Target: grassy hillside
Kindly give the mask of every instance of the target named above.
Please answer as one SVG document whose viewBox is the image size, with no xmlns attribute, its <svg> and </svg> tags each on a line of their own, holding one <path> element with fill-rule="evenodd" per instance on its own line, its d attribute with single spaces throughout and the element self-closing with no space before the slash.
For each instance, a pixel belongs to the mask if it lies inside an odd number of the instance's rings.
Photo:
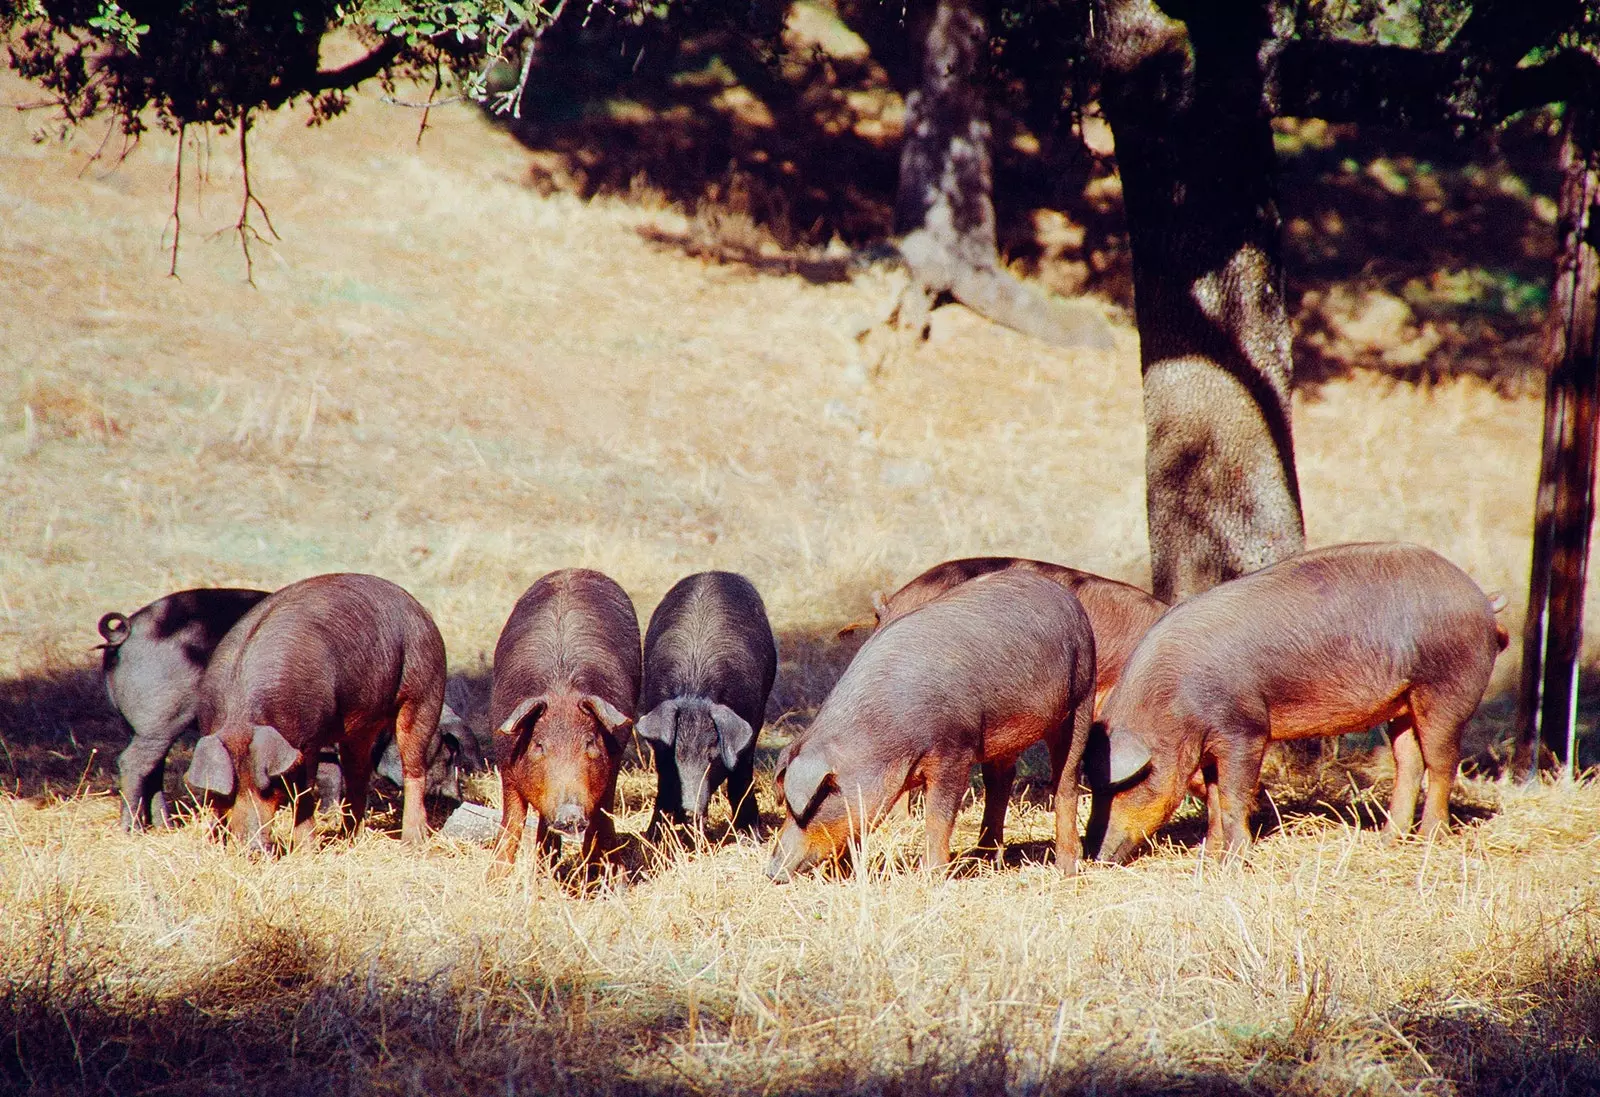
<svg viewBox="0 0 1600 1097">
<path fill-rule="evenodd" d="M 121 739 L 93 672 L 94 620 L 192 583 L 276 585 L 328 570 L 373 571 L 405 585 L 438 617 L 455 671 L 482 687 L 486 656 L 515 597 L 546 569 L 599 566 L 631 591 L 642 618 L 681 574 L 712 566 L 743 570 L 767 596 L 784 657 L 763 755 L 814 710 L 852 649 L 834 630 L 867 611 L 869 593 L 956 553 L 1020 552 L 1147 582 L 1137 341 L 1124 322 L 1112 353 L 1057 353 L 946 307 L 928 344 L 907 357 L 858 337 L 888 310 L 896 274 L 850 270 L 839 250 L 776 257 L 746 216 L 677 204 L 642 180 L 629 199 L 547 193 L 548 161 L 461 107 L 439 111 L 419 148 L 414 115 L 361 96 L 349 117 L 320 130 L 290 112 L 257 124 L 251 164 L 281 242 L 256 248 L 256 289 L 246 285 L 236 237 L 238 173 L 222 136 L 189 150 L 207 182 L 185 181 L 180 279 L 167 278 L 173 143 L 153 136 L 123 163 L 89 162 L 98 134 L 57 135 L 37 113 L 0 113 L 0 781 L 0 1078 L 21 1091 L 344 1092 L 1581 1093 L 1598 1085 L 1600 793 L 1591 784 L 1529 793 L 1466 781 L 1453 836 L 1384 850 L 1369 827 L 1383 761 L 1331 766 L 1314 783 L 1277 778 L 1257 820 L 1266 834 L 1247 869 L 1204 864 L 1191 816 L 1146 860 L 1064 882 L 1039 860 L 1050 825 L 1033 798 L 1014 807 L 1012 866 L 940 882 L 911 870 L 920 828 L 884 835 L 871 869 L 851 881 L 768 885 L 758 847 L 736 844 L 659 865 L 641 848 L 583 895 L 526 865 L 507 883 L 485 884 L 486 853 L 440 841 L 418 858 L 382 832 L 264 865 L 205 843 L 197 827 L 135 841 L 118 833 L 106 776 Z M 1403 537 L 1440 549 L 1522 612 L 1540 411 L 1537 400 L 1469 378 L 1416 387 L 1360 372 L 1331 376 L 1296 402 L 1295 435 L 1311 542 Z M 1516 648 L 1503 657 L 1473 744 L 1503 728 Z M 639 767 L 624 775 L 623 831 L 641 830 L 654 779 Z M 716 264 L 685 253 L 709 234 L 747 242 L 745 262 Z M 21 103 L 36 93 L 6 77 L 0 99 Z"/>
</svg>

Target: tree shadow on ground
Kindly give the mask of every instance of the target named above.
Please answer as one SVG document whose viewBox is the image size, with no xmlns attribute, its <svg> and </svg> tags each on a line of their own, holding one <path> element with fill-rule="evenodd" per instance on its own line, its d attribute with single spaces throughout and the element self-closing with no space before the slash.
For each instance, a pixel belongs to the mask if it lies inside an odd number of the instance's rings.
<svg viewBox="0 0 1600 1097">
<path fill-rule="evenodd" d="M 903 106 L 899 92 L 881 67 L 833 16 L 808 6 L 803 18 L 791 19 L 783 51 L 769 58 L 735 31 L 702 30 L 675 38 L 643 29 L 576 32 L 543 54 L 511 132 L 533 152 L 528 182 L 538 190 L 671 203 L 687 216 L 686 224 L 643 226 L 640 233 L 657 245 L 762 274 L 796 274 L 823 283 L 850 277 L 849 252 L 824 248 L 833 239 L 855 248 L 881 241 L 891 233 Z M 1530 392 L 1539 384 L 1540 330 L 1553 269 L 1557 126 L 1549 112 L 1533 112 L 1494 135 L 1470 141 L 1284 118 L 1276 125 L 1285 257 L 1299 385 L 1311 389 L 1360 370 L 1415 384 L 1461 375 L 1483 378 L 1508 396 Z M 995 123 L 995 197 L 1001 252 L 1014 268 L 1064 295 L 1095 293 L 1131 311 L 1132 290 L 1119 181 L 1103 126 L 1091 118 L 1095 150 L 1071 133 L 1035 134 L 1000 108 Z"/>
<path fill-rule="evenodd" d="M 417 1092 L 660 1095 L 702 1092 L 700 1049 L 747 1044 L 756 1057 L 747 1068 L 724 1050 L 708 1051 L 720 1065 L 715 1091 L 731 1095 L 913 1094 L 1119 1093 L 1142 1097 L 1325 1094 L 1341 1073 L 1322 1024 L 1268 1025 L 1188 1064 L 1180 1051 L 1153 1055 L 1142 1039 L 1068 1040 L 1048 1066 L 1013 1049 L 1002 1020 L 960 1040 L 929 1034 L 899 1062 L 887 1062 L 867 1032 L 842 1033 L 829 1048 L 777 1070 L 767 1056 L 774 1038 L 712 1000 L 692 1001 L 693 988 L 641 996 L 606 982 L 606 974 L 552 976 L 487 955 L 427 977 L 382 970 L 379 964 L 349 972 L 316 939 L 265 923 L 252 924 L 231 954 L 175 992 L 159 993 L 126 975 L 114 944 L 92 949 L 67 942 L 77 913 L 62 909 L 59 939 L 47 936 L 31 963 L 17 964 L 0 991 L 0 1085 L 17 1094 L 113 1093 L 362 1095 Z M 1383 1056 L 1394 1076 L 1471 1097 L 1560 1097 L 1593 1092 L 1600 1083 L 1600 961 L 1592 942 L 1518 988 L 1519 1015 L 1511 1019 L 1423 995 L 1382 1018 L 1402 1039 Z"/>
</svg>

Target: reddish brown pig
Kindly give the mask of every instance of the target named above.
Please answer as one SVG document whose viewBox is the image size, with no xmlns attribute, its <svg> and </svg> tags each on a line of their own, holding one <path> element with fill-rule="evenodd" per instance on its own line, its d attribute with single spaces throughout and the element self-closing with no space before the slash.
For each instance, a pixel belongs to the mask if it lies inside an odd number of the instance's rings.
<svg viewBox="0 0 1600 1097">
<path fill-rule="evenodd" d="M 543 576 L 520 597 L 501 633 L 495 650 L 490 716 L 495 729 L 503 793 L 502 829 L 496 855 L 504 870 L 514 863 L 530 806 L 538 815 L 536 837 L 542 849 L 558 850 L 561 836 L 578 841 L 583 859 L 590 862 L 615 844 L 610 814 L 625 737 L 635 717 L 641 677 L 640 632 L 633 604 L 619 585 L 598 571 L 566 568 Z"/>
<path fill-rule="evenodd" d="M 1168 608 L 1165 603 L 1135 586 L 1068 567 L 1041 561 L 1009 557 L 977 557 L 946 561 L 927 570 L 887 597 L 875 593 L 873 600 L 878 628 L 944 595 L 948 591 L 979 576 L 1005 570 L 1019 569 L 1034 572 L 1054 581 L 1075 595 L 1087 613 L 1094 636 L 1097 674 L 1094 708 L 1097 717 L 1140 638 Z"/>
<path fill-rule="evenodd" d="M 186 779 L 191 786 L 208 795 L 236 839 L 264 851 L 268 826 L 287 794 L 295 795 L 295 845 L 311 839 L 317 754 L 325 747 L 337 747 L 345 784 L 345 805 L 356 830 L 363 820 L 376 740 L 392 729 L 401 754 L 404 782 L 402 834 L 407 843 L 418 844 L 426 837 L 423 798 L 429 748 L 435 736 L 445 690 L 445 649 L 439 632 L 429 613 L 401 587 L 371 575 L 329 574 L 293 584 L 260 601 L 227 635 L 216 650 L 200 684 L 197 711 L 201 732 Z"/>
<path fill-rule="evenodd" d="M 1005 813 L 1018 755 L 1042 738 L 1050 749 L 1055 794 L 1057 863 L 1064 872 L 1075 872 L 1078 858 L 1077 787 L 1091 720 L 1095 673 L 1094 637 L 1081 604 L 1064 588 L 1030 571 L 1015 569 L 976 579 L 882 628 L 861 648 L 807 730 L 784 751 L 775 777 L 787 816 L 767 872 L 780 883 L 806 867 L 838 857 L 852 839 L 877 825 L 906 790 L 923 787 L 927 832 L 926 864 L 938 868 L 949 862 L 951 830 L 974 764 L 982 764 L 986 798 L 979 848 L 1000 852 Z"/>
<path fill-rule="evenodd" d="M 1389 837 L 1409 833 L 1424 770 L 1429 780 L 1421 831 L 1427 836 L 1443 830 L 1459 758 L 1461 729 L 1478 705 L 1506 636 L 1487 597 L 1463 571 L 1430 550 L 1401 543 L 1346 544 L 1304 553 L 1194 596 L 1170 610 L 1142 640 L 1101 715 L 1113 745 L 1132 741 L 1150 751 L 1151 767 L 1143 779 L 1114 793 L 1097 789 L 1088 842 L 1101 859 L 1121 863 L 1175 811 L 1196 771 L 1203 775 L 1208 811 L 1208 850 L 1242 856 L 1251 842 L 1245 819 L 1258 790 L 1262 759 L 1269 741 L 1356 733 L 1391 720 L 1396 779 L 1385 830 Z"/>
</svg>

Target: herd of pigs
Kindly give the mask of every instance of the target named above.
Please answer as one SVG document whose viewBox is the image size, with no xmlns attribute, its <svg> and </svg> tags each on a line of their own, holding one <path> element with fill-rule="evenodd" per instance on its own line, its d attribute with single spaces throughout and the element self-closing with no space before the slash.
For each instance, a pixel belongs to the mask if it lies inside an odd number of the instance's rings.
<svg viewBox="0 0 1600 1097">
<path fill-rule="evenodd" d="M 811 723 L 780 752 L 774 780 L 784 819 L 767 872 L 779 882 L 813 866 L 838 862 L 912 790 L 923 791 L 927 866 L 948 864 L 952 828 L 976 764 L 986 792 L 978 851 L 998 856 L 1018 756 L 1041 740 L 1050 754 L 1057 866 L 1073 873 L 1082 854 L 1125 862 L 1192 791 L 1207 803 L 1207 851 L 1242 856 L 1251 841 L 1247 824 L 1268 742 L 1360 732 L 1389 721 L 1396 773 L 1385 832 L 1409 834 L 1425 773 L 1424 835 L 1446 828 L 1463 727 L 1477 707 L 1507 637 L 1493 603 L 1463 571 L 1430 550 L 1403 543 L 1362 543 L 1308 551 L 1169 607 L 1136 587 L 1051 563 L 994 556 L 943 562 L 875 604 L 876 624 Z M 629 595 L 599 571 L 566 568 L 540 577 L 515 604 L 495 647 L 486 748 L 446 702 L 446 649 L 431 615 L 404 589 L 371 575 L 325 574 L 277 590 L 194 589 L 167 596 L 128 616 L 108 613 L 100 622 L 107 693 L 134 733 L 118 764 L 125 827 L 168 823 L 163 766 L 172 743 L 192 726 L 200 732 L 185 781 L 212 808 L 221 834 L 263 852 L 276 811 L 292 804 L 295 845 L 311 840 L 319 766 L 334 770 L 348 827 L 360 827 L 375 766 L 402 787 L 402 840 L 426 838 L 425 798 L 452 763 L 493 760 L 502 779 L 503 807 L 495 853 L 497 871 L 512 866 L 531 809 L 540 851 L 555 856 L 566 838 L 579 844 L 581 864 L 604 858 L 617 844 L 610 816 L 623 749 L 634 731 L 652 747 L 659 787 L 650 832 L 704 820 L 714 790 L 725 786 L 736 830 L 761 833 L 753 776 L 755 749 L 779 659 L 761 595 L 742 575 L 715 570 L 685 577 L 661 600 L 642 639 Z M 1078 834 L 1079 789 L 1092 793 L 1088 832 Z"/>
</svg>

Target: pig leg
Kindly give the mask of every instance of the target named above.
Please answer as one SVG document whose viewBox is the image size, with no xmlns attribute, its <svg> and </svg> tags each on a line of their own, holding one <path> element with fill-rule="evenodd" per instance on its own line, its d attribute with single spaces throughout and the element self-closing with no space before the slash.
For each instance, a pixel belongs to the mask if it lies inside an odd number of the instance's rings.
<svg viewBox="0 0 1600 1097">
<path fill-rule="evenodd" d="M 155 820 L 154 797 L 161 793 L 164 776 L 164 761 L 177 732 L 171 736 L 136 734 L 118 758 L 119 790 L 122 801 L 122 822 L 125 830 L 143 831 L 147 824 Z M 166 826 L 165 799 L 163 794 L 160 825 Z"/>
<path fill-rule="evenodd" d="M 1412 709 L 1417 741 L 1427 773 L 1427 789 L 1421 823 L 1421 836 L 1432 839 L 1449 830 L 1449 799 L 1459 766 L 1461 729 L 1476 706 L 1476 700 L 1467 705 L 1451 706 L 1431 692 L 1416 688 L 1412 689 Z"/>
<path fill-rule="evenodd" d="M 733 814 L 734 828 L 760 838 L 762 829 L 758 803 L 754 791 L 754 750 L 747 757 L 740 759 L 738 765 L 727 774 L 726 791 Z"/>
<path fill-rule="evenodd" d="M 1003 861 L 1003 828 L 1016 771 L 1015 762 L 985 762 L 980 766 L 985 790 L 985 803 L 978 844 L 978 854 L 993 856 L 997 862 Z"/>
<path fill-rule="evenodd" d="M 527 802 L 515 789 L 503 783 L 503 807 L 501 829 L 495 852 L 495 864 L 491 876 L 501 876 L 508 874 L 514 865 L 526 822 Z"/>
<path fill-rule="evenodd" d="M 1424 758 L 1419 745 L 1415 720 L 1412 713 L 1394 717 L 1390 724 L 1391 746 L 1395 763 L 1395 782 L 1383 831 L 1385 841 L 1389 844 L 1411 832 L 1424 769 Z"/>
<path fill-rule="evenodd" d="M 401 755 L 403 778 L 402 839 L 408 845 L 421 845 L 426 837 L 426 815 L 424 802 L 428 761 L 428 749 L 436 727 L 437 716 L 425 717 L 423 704 L 412 698 L 405 698 L 401 703 L 395 722 L 395 739 Z M 362 803 L 364 811 L 366 789 L 363 782 Z M 438 711 L 437 702 L 433 708 Z"/>
<path fill-rule="evenodd" d="M 1214 760 L 1208 760 L 1201 768 L 1200 775 L 1203 785 L 1202 791 L 1207 810 L 1207 833 L 1205 841 L 1206 848 L 1212 852 L 1224 848 L 1226 838 L 1223 827 L 1223 819 L 1218 782 L 1217 766 Z M 1190 793 L 1194 792 L 1191 781 Z"/>
<path fill-rule="evenodd" d="M 1208 852 L 1213 856 L 1244 858 L 1252 842 L 1247 823 L 1249 811 L 1255 800 L 1268 739 L 1265 728 L 1238 728 L 1224 730 L 1213 748 L 1216 764 L 1215 797 L 1208 786 Z M 1221 844 L 1213 847 L 1210 842 L 1211 829 L 1217 825 L 1219 819 Z"/>
<path fill-rule="evenodd" d="M 925 787 L 924 804 L 926 839 L 925 869 L 944 869 L 950 862 L 951 835 L 963 799 L 969 787 L 971 764 L 969 759 L 964 758 L 957 764 L 946 762 L 929 774 Z"/>
<path fill-rule="evenodd" d="M 340 767 L 344 776 L 344 790 L 342 798 L 341 831 L 353 837 L 360 833 L 368 805 L 373 752 L 369 741 L 362 739 L 342 742 L 339 749 Z"/>
<path fill-rule="evenodd" d="M 294 825 L 291 833 L 290 848 L 295 850 L 312 849 L 315 842 L 314 829 L 315 811 L 317 800 L 315 789 L 316 762 L 314 757 L 303 764 L 296 780 L 294 774 L 286 775 L 284 780 L 292 805 L 294 816 Z"/>
<path fill-rule="evenodd" d="M 1093 706 L 1086 700 L 1079 702 L 1070 722 L 1070 738 L 1064 741 L 1060 730 L 1047 741 L 1051 758 L 1056 833 L 1055 844 L 1057 867 L 1065 875 L 1076 875 L 1082 854 L 1082 843 L 1078 828 L 1079 790 L 1082 780 L 1083 760 L 1087 748 L 1094 711 Z"/>
</svg>

